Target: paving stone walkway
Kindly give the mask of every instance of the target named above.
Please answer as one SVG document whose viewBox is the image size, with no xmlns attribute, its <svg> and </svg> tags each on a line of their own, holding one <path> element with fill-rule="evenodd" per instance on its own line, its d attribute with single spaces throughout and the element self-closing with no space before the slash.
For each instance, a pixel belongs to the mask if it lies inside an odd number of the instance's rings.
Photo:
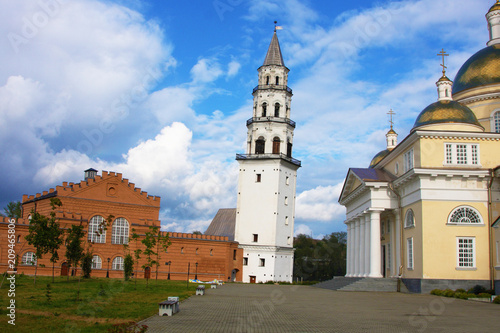
<svg viewBox="0 0 500 333">
<path fill-rule="evenodd" d="M 205 296 L 194 296 L 180 303 L 180 312 L 171 317 L 153 316 L 141 322 L 149 327 L 148 332 L 228 332 L 232 333 L 255 332 L 382 332 L 412 333 L 433 332 L 500 332 L 500 305 L 426 295 L 385 292 L 345 292 L 333 291 L 306 286 L 231 284 L 227 284 L 214 289 L 207 289 Z"/>
</svg>

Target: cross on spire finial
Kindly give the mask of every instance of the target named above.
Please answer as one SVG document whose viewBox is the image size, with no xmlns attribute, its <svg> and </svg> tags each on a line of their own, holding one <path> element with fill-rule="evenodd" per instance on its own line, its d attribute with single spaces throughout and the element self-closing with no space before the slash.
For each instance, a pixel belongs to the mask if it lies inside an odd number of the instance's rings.
<svg viewBox="0 0 500 333">
<path fill-rule="evenodd" d="M 443 71 L 442 72 L 444 77 L 445 75 L 445 73 L 447 66 L 445 66 L 445 56 L 449 56 L 449 54 L 447 54 L 444 50 L 443 48 L 441 51 L 441 52 L 438 53 L 437 56 L 441 56 L 442 58 L 442 63 L 443 64 L 439 65 L 443 67 Z"/>
<path fill-rule="evenodd" d="M 393 127 L 393 123 L 394 125 L 393 119 L 393 115 L 397 114 L 391 109 L 390 110 L 387 114 L 390 115 L 390 126 L 392 131 Z"/>
<path fill-rule="evenodd" d="M 278 31 L 277 30 L 277 23 L 279 22 L 275 21 L 274 22 L 275 25 L 274 32 Z"/>
</svg>

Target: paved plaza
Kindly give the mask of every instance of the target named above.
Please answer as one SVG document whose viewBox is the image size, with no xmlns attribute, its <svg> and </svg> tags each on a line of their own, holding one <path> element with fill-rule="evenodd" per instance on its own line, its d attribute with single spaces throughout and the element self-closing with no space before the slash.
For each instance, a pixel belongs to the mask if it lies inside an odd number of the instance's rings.
<svg viewBox="0 0 500 333">
<path fill-rule="evenodd" d="M 148 332 L 229 332 L 233 333 L 244 332 L 394 332 L 402 333 L 419 332 L 499 332 L 500 305 L 426 295 L 385 292 L 339 292 L 307 286 L 236 284 L 227 284 L 214 289 L 207 289 L 205 296 L 193 296 L 180 303 L 180 312 L 171 317 L 154 316 L 140 322 L 149 326 Z"/>
</svg>

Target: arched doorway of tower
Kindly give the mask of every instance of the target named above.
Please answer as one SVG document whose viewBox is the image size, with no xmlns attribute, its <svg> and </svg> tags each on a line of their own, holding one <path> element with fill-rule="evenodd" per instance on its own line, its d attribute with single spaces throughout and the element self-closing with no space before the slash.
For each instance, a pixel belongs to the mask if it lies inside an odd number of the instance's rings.
<svg viewBox="0 0 500 333">
<path fill-rule="evenodd" d="M 60 275 L 63 276 L 68 276 L 68 265 L 65 261 L 64 263 L 62 263 L 61 267 L 61 271 Z"/>
<path fill-rule="evenodd" d="M 146 279 L 150 279 L 150 267 L 146 267 L 144 273 L 144 278 Z"/>
<path fill-rule="evenodd" d="M 237 269 L 233 269 L 231 275 L 231 282 L 235 282 L 236 280 L 236 275 L 239 270 Z"/>
</svg>

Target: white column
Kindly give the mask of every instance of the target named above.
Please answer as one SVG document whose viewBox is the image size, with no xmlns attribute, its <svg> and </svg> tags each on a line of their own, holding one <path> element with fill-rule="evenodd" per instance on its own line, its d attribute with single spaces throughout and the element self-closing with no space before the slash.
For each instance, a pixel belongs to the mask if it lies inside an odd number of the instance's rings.
<svg viewBox="0 0 500 333">
<path fill-rule="evenodd" d="M 351 227 L 350 223 L 346 221 L 347 231 L 347 240 L 346 259 L 346 277 L 350 277 L 351 263 L 350 265 L 351 256 L 351 252 L 350 250 L 352 245 L 351 242 L 351 236 L 352 234 Z"/>
<path fill-rule="evenodd" d="M 360 262 L 359 257 L 360 259 L 360 254 L 359 249 L 360 249 L 359 245 L 360 241 L 360 220 L 356 218 L 354 222 L 355 230 L 354 253 L 354 276 L 357 277 L 359 276 L 360 268 Z"/>
<path fill-rule="evenodd" d="M 370 231 L 371 230 L 370 223 L 370 213 L 366 213 L 363 217 L 365 220 L 365 275 L 363 276 L 368 277 L 370 272 L 370 236 L 371 238 Z"/>
<path fill-rule="evenodd" d="M 400 216 L 401 212 L 400 209 L 396 209 L 395 212 L 395 252 L 395 261 L 396 265 L 395 269 L 396 275 L 399 275 L 399 268 L 401 265 L 401 220 Z"/>
<path fill-rule="evenodd" d="M 370 249 L 370 277 L 376 278 L 383 277 L 381 273 L 381 254 L 380 231 L 380 211 L 370 211 L 371 219 L 371 226 Z"/>
<path fill-rule="evenodd" d="M 390 256 L 391 254 L 390 263 L 391 268 L 390 272 L 390 276 L 393 277 L 397 275 L 396 262 L 395 251 L 396 253 L 395 244 L 395 232 L 396 234 L 394 219 L 389 219 L 388 222 L 391 226 L 390 231 L 390 247 L 391 251 Z"/>
<path fill-rule="evenodd" d="M 359 259 L 359 272 L 358 276 L 363 277 L 364 277 L 366 272 L 365 269 L 365 234 L 365 220 L 364 216 L 361 216 L 359 220 L 360 220 L 360 233 L 359 250 L 360 254 Z"/>
</svg>

